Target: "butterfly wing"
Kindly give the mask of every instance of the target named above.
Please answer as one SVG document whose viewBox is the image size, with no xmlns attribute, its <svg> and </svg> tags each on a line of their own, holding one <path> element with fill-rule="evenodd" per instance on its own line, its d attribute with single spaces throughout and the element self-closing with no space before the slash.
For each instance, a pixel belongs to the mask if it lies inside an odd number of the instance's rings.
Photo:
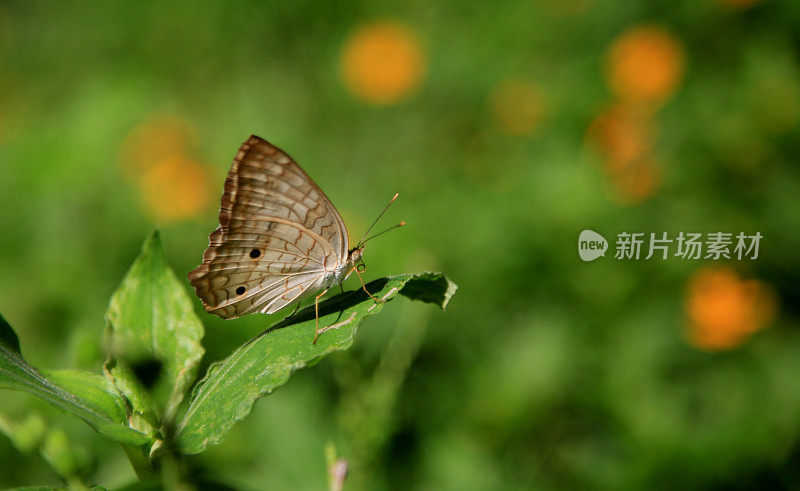
<svg viewBox="0 0 800 491">
<path fill-rule="evenodd" d="M 224 318 L 235 318 L 250 312 L 273 313 L 299 297 L 309 289 L 321 287 L 325 277 L 342 266 L 347 260 L 348 244 L 346 228 L 340 215 L 328 198 L 306 173 L 285 153 L 254 134 L 240 147 L 226 179 L 219 218 L 220 225 L 209 237 L 209 246 L 204 253 L 202 264 L 187 275 L 207 311 Z"/>
</svg>

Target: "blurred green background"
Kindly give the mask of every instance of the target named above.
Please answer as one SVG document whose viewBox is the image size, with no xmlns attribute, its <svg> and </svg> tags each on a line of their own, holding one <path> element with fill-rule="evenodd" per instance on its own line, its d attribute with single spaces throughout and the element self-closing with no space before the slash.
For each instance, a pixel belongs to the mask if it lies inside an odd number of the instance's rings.
<svg viewBox="0 0 800 491">
<path fill-rule="evenodd" d="M 224 176 L 239 145 L 254 132 L 289 152 L 328 194 L 357 238 L 393 193 L 401 193 L 384 224 L 405 220 L 409 226 L 369 243 L 367 278 L 433 269 L 445 272 L 461 287 L 445 313 L 400 299 L 364 325 L 354 347 L 297 374 L 229 433 L 221 444 L 187 460 L 196 475 L 244 489 L 318 489 L 326 487 L 325 445 L 332 442 L 351 467 L 351 489 L 668 488 L 800 487 L 800 132 L 800 3 L 790 0 L 533 0 L 522 2 L 223 2 L 170 0 L 155 2 L 3 1 L 0 9 L 0 310 L 20 336 L 24 355 L 36 367 L 100 370 L 106 302 L 154 224 L 161 230 L 170 263 L 181 277 L 198 264 L 215 221 Z M 614 259 L 612 242 L 620 232 L 720 232 L 763 234 L 758 260 Z M 120 488 L 136 479 L 122 451 L 82 423 L 47 407 L 25 393 L 1 392 L 0 415 L 19 422 L 34 413 L 67 432 L 84 482 Z M 207 329 L 205 367 L 275 321 L 259 314 L 228 322 L 200 312 Z M 0 435 L 0 486 L 61 483 L 39 455 L 21 452 Z M 584 264 L 576 253 L 577 236 L 585 228 L 606 235 L 612 247 L 606 257 Z"/>
</svg>

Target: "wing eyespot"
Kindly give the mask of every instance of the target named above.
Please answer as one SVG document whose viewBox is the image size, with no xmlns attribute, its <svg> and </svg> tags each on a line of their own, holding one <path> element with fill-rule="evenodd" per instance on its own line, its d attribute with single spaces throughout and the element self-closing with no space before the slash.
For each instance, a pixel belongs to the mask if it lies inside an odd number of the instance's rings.
<svg viewBox="0 0 800 491">
<path fill-rule="evenodd" d="M 252 249 L 249 254 L 250 257 L 254 259 L 258 258 L 261 254 L 261 251 L 258 249 Z"/>
<path fill-rule="evenodd" d="M 246 292 L 246 288 L 243 286 L 241 286 L 236 289 L 236 294 L 238 295 L 242 295 Z"/>
</svg>

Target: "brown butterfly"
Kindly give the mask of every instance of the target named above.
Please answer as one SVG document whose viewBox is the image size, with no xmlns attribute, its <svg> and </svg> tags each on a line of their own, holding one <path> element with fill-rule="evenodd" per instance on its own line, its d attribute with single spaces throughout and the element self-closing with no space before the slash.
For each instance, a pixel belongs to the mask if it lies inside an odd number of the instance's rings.
<svg viewBox="0 0 800 491">
<path fill-rule="evenodd" d="M 296 301 L 323 290 L 314 297 L 317 322 L 314 342 L 327 328 L 319 329 L 319 300 L 331 286 L 339 285 L 355 270 L 364 289 L 375 301 L 381 301 L 368 292 L 361 277 L 361 259 L 366 241 L 385 232 L 364 239 L 376 220 L 353 249 L 348 249 L 348 234 L 342 217 L 324 193 L 290 156 L 258 136 L 253 135 L 239 148 L 225 182 L 219 217 L 220 226 L 209 236 L 209 247 L 204 251 L 202 263 L 187 276 L 207 311 L 227 320 L 255 312 L 271 314 Z M 397 197 L 396 194 L 380 215 L 378 220 Z M 405 224 L 401 223 L 385 231 Z"/>
</svg>

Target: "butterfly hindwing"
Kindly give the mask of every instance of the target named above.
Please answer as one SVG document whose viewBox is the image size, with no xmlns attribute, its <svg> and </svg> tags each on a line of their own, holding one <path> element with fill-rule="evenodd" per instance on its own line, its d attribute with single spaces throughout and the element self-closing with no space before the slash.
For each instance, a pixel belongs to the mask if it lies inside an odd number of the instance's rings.
<svg viewBox="0 0 800 491">
<path fill-rule="evenodd" d="M 272 313 L 298 298 L 307 290 L 320 287 L 324 278 L 347 260 L 347 233 L 341 216 L 321 190 L 289 156 L 259 137 L 251 136 L 239 149 L 227 177 L 220 212 L 220 227 L 212 233 L 201 264 L 188 277 L 208 311 L 224 318 L 234 318 L 247 313 L 258 311 Z"/>
</svg>

